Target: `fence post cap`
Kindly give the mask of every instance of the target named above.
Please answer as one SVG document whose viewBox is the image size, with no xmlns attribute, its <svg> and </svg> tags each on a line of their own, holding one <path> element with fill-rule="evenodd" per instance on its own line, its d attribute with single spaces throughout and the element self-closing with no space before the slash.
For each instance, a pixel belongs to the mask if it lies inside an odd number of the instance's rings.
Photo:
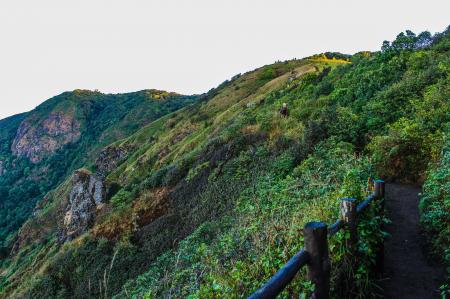
<svg viewBox="0 0 450 299">
<path fill-rule="evenodd" d="M 358 200 L 355 198 L 341 198 L 340 200 L 342 201 L 355 202 Z"/>
<path fill-rule="evenodd" d="M 304 228 L 307 229 L 314 229 L 312 230 L 318 229 L 327 228 L 327 224 L 323 222 L 317 221 L 313 221 L 305 224 Z"/>
</svg>

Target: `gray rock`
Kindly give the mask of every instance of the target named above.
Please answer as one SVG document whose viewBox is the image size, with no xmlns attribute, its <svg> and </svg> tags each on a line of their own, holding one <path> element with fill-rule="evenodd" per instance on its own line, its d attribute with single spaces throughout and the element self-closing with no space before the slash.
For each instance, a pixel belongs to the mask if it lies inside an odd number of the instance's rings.
<svg viewBox="0 0 450 299">
<path fill-rule="evenodd" d="M 64 218 L 61 224 L 58 239 L 60 243 L 63 243 L 79 236 L 88 230 L 95 222 L 97 211 L 103 205 L 105 198 L 105 186 L 102 178 L 85 170 L 77 170 L 73 176 L 72 189 L 69 196 L 69 200 Z"/>
<path fill-rule="evenodd" d="M 102 150 L 99 155 L 95 162 L 96 167 L 98 172 L 100 176 L 105 176 L 119 165 L 119 163 L 123 161 L 126 157 L 128 152 L 127 148 L 111 145 Z"/>
<path fill-rule="evenodd" d="M 52 154 L 65 145 L 71 143 L 78 141 L 81 135 L 80 129 L 81 125 L 73 114 L 60 112 L 53 112 L 44 119 L 40 120 L 32 115 L 23 121 L 17 130 L 15 138 L 11 147 L 12 152 L 17 156 L 22 157 L 27 157 L 32 163 L 37 163 L 46 157 Z"/>
</svg>

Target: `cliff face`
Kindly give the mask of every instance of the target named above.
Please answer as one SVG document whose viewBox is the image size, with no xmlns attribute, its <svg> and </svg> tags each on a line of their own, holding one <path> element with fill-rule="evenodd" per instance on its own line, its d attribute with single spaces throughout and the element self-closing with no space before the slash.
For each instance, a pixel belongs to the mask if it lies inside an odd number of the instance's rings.
<svg viewBox="0 0 450 299">
<path fill-rule="evenodd" d="M 99 155 L 95 162 L 98 171 L 101 175 L 105 175 L 115 169 L 119 164 L 127 155 L 129 149 L 124 147 L 111 145 L 102 150 Z"/>
<path fill-rule="evenodd" d="M 31 162 L 36 163 L 40 162 L 42 159 L 50 155 L 67 144 L 75 142 L 79 140 L 81 134 L 80 129 L 80 124 L 71 113 L 55 112 L 50 114 L 45 118 L 34 125 L 32 118 L 24 120 L 17 131 L 17 133 L 12 145 L 11 150 L 16 156 L 23 157 L 27 157 Z"/>
<path fill-rule="evenodd" d="M 105 197 L 105 186 L 102 178 L 85 170 L 79 170 L 74 173 L 72 184 L 72 189 L 69 196 L 69 199 L 64 218 L 61 224 L 58 239 L 60 243 L 73 239 L 85 232 L 92 226 L 96 218 L 97 210 L 101 209 L 103 205 Z"/>
</svg>

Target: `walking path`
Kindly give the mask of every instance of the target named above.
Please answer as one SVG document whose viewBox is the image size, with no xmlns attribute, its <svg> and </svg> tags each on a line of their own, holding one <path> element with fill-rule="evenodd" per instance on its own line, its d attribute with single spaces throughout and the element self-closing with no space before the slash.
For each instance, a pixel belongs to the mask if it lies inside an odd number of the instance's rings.
<svg viewBox="0 0 450 299">
<path fill-rule="evenodd" d="M 391 184 L 386 185 L 386 207 L 388 216 L 393 223 L 387 227 L 387 231 L 392 236 L 386 240 L 384 265 L 385 279 L 384 284 L 385 298 L 398 299 L 408 298 L 409 299 L 418 299 L 439 298 L 439 286 L 445 276 L 442 268 L 438 265 L 433 265 L 424 253 L 420 234 L 418 205 L 419 201 L 418 194 L 421 190 L 417 187 L 409 185 Z"/>
</svg>

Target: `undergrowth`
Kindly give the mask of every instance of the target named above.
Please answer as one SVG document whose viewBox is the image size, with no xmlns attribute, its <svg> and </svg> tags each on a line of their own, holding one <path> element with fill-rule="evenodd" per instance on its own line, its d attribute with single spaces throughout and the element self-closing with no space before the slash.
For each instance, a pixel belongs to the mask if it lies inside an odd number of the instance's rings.
<svg viewBox="0 0 450 299">
<path fill-rule="evenodd" d="M 233 213 L 211 222 L 204 223 L 192 234 L 180 243 L 179 248 L 166 253 L 156 260 L 146 273 L 125 285 L 121 294 L 117 296 L 153 298 L 168 297 L 210 298 L 243 298 L 255 290 L 303 246 L 302 228 L 307 221 L 320 220 L 332 223 L 338 218 L 339 199 L 343 197 L 354 197 L 360 200 L 366 195 L 365 190 L 367 177 L 372 175 L 371 165 L 366 157 L 354 157 L 352 145 L 345 143 L 337 143 L 331 140 L 321 144 L 313 154 L 299 165 L 293 165 L 293 156 L 288 152 L 276 158 L 269 168 L 276 171 L 262 172 L 250 187 L 242 191 Z M 375 248 L 383 237 L 379 229 L 381 218 L 369 210 L 359 227 L 361 238 L 358 244 L 358 251 L 365 262 L 359 264 L 354 280 L 360 298 L 369 293 L 375 293 L 372 281 Z M 330 254 L 333 258 L 333 276 L 335 281 L 342 274 L 339 269 L 345 258 L 343 243 L 346 234 L 339 233 L 336 238 L 330 240 Z M 283 298 L 308 294 L 311 289 L 303 271 L 281 296 Z M 335 292 L 339 293 L 339 287 L 335 286 Z"/>
</svg>

